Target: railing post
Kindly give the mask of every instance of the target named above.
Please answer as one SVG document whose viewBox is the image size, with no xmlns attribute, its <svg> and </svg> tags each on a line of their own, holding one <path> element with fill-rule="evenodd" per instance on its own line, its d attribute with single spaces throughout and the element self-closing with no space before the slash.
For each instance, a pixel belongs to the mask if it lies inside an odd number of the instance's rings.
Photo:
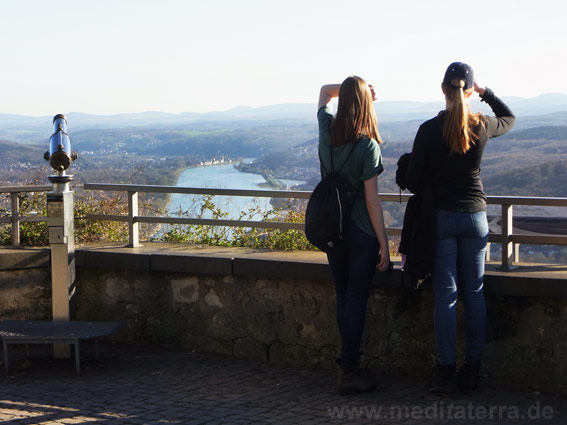
<svg viewBox="0 0 567 425">
<path fill-rule="evenodd" d="M 19 192 L 10 192 L 11 204 L 11 226 L 12 246 L 20 246 L 20 226 L 19 203 Z"/>
<path fill-rule="evenodd" d="M 488 262 L 490 261 L 491 257 L 491 243 L 489 242 L 487 242 L 485 254 L 485 261 Z"/>
<path fill-rule="evenodd" d="M 139 224 L 136 220 L 139 214 L 138 205 L 138 192 L 128 191 L 128 216 L 129 238 L 129 242 L 128 247 L 135 248 L 141 246 L 139 242 Z"/>
<path fill-rule="evenodd" d="M 514 252 L 515 250 L 513 244 L 510 240 L 510 237 L 513 233 L 513 206 L 510 204 L 502 204 L 501 223 L 502 247 L 502 268 L 506 270 L 511 270 L 513 262 L 515 258 Z"/>
</svg>

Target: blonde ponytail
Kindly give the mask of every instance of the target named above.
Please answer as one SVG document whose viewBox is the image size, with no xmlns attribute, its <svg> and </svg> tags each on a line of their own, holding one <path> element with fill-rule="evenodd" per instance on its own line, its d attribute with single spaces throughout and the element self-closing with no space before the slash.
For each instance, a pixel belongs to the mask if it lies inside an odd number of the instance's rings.
<svg viewBox="0 0 567 425">
<path fill-rule="evenodd" d="M 474 131 L 477 126 L 482 123 L 482 116 L 480 113 L 476 114 L 472 114 L 469 109 L 465 96 L 465 81 L 461 79 L 452 79 L 450 85 L 444 84 L 446 89 L 445 93 L 451 107 L 447 109 L 443 126 L 443 137 L 452 153 L 465 154 L 477 140 L 478 136 Z"/>
</svg>

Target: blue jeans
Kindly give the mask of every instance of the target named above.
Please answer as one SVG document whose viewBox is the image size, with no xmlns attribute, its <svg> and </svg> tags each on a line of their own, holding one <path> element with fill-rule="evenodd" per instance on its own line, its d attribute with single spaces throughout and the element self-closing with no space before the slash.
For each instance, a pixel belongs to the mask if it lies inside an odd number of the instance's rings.
<svg viewBox="0 0 567 425">
<path fill-rule="evenodd" d="M 485 344 L 486 332 L 486 309 L 483 290 L 483 283 L 486 245 L 488 238 L 488 227 L 486 212 L 454 212 L 437 210 L 436 215 L 436 252 L 433 276 L 433 286 L 435 302 L 434 322 L 439 364 L 443 365 L 456 364 L 456 314 L 457 292 L 459 292 L 464 305 L 466 325 L 466 360 L 470 362 L 480 362 Z"/>
<path fill-rule="evenodd" d="M 341 340 L 341 365 L 347 368 L 357 368 L 359 363 L 361 340 L 364 327 L 368 299 L 371 292 L 373 279 L 379 259 L 379 243 L 376 237 L 371 236 L 351 224 L 345 242 L 327 255 L 336 288 L 337 322 Z"/>
</svg>

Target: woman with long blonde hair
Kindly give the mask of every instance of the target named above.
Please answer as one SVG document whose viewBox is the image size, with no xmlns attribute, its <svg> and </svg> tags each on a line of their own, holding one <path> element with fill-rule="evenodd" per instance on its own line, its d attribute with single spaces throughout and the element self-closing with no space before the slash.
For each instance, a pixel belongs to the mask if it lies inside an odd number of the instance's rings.
<svg viewBox="0 0 567 425">
<path fill-rule="evenodd" d="M 340 368 L 337 386 L 340 395 L 371 391 L 376 385 L 372 378 L 359 369 L 360 349 L 368 299 L 371 291 L 375 270 L 386 271 L 391 265 L 381 203 L 378 193 L 378 176 L 383 170 L 379 144 L 381 143 L 373 103 L 375 96 L 374 89 L 360 77 L 352 76 L 345 79 L 342 84 L 325 85 L 321 88 L 318 107 L 319 139 L 319 153 L 322 178 L 332 172 L 338 172 L 352 197 L 352 205 L 349 225 L 343 242 L 327 253 L 336 289 L 337 322 L 341 340 Z M 332 99 L 338 97 L 337 116 L 332 115 L 329 105 Z"/>
<path fill-rule="evenodd" d="M 406 176 L 407 187 L 414 193 L 421 193 L 426 183 L 433 196 L 435 223 L 435 255 L 432 278 L 435 302 L 434 323 L 438 355 L 438 374 L 426 387 L 431 393 L 450 393 L 462 389 L 476 389 L 486 334 L 486 310 L 483 291 L 484 263 L 488 232 L 486 212 L 486 199 L 480 177 L 480 166 L 484 148 L 488 139 L 505 133 L 514 125 L 515 117 L 508 107 L 487 88 L 482 88 L 475 82 L 472 68 L 464 62 L 454 62 L 447 68 L 441 87 L 446 99 L 446 109 L 421 125 L 416 136 Z M 461 296 L 465 310 L 466 330 L 465 362 L 457 375 L 456 370 L 456 315 L 457 293 Z M 490 117 L 471 112 L 467 102 L 474 92 L 478 93 L 481 99 L 490 106 L 496 117 Z"/>
</svg>

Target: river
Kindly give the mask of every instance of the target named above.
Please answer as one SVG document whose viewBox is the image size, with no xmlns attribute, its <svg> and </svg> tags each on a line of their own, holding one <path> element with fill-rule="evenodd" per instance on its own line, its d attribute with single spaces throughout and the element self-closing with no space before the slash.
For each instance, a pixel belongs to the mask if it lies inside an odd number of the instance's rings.
<svg viewBox="0 0 567 425">
<path fill-rule="evenodd" d="M 176 186 L 182 187 L 237 189 L 270 189 L 259 185 L 266 182 L 263 176 L 256 174 L 241 172 L 235 168 L 235 163 L 217 165 L 202 166 L 185 169 L 179 176 Z M 263 213 L 272 209 L 270 203 L 271 198 L 215 196 L 212 200 L 216 207 L 220 208 L 224 213 L 228 213 L 227 219 L 238 219 L 242 211 L 246 213 L 245 219 L 259 219 Z M 184 215 L 190 217 L 195 217 L 199 214 L 204 196 L 196 195 L 172 194 L 167 208 L 170 214 L 174 216 Z M 279 179 L 283 184 L 292 186 L 303 183 L 302 181 Z M 211 218 L 212 213 L 207 211 L 202 218 Z M 258 210 L 249 218 L 248 213 L 253 208 Z M 245 159 L 247 163 L 253 159 Z"/>
</svg>

